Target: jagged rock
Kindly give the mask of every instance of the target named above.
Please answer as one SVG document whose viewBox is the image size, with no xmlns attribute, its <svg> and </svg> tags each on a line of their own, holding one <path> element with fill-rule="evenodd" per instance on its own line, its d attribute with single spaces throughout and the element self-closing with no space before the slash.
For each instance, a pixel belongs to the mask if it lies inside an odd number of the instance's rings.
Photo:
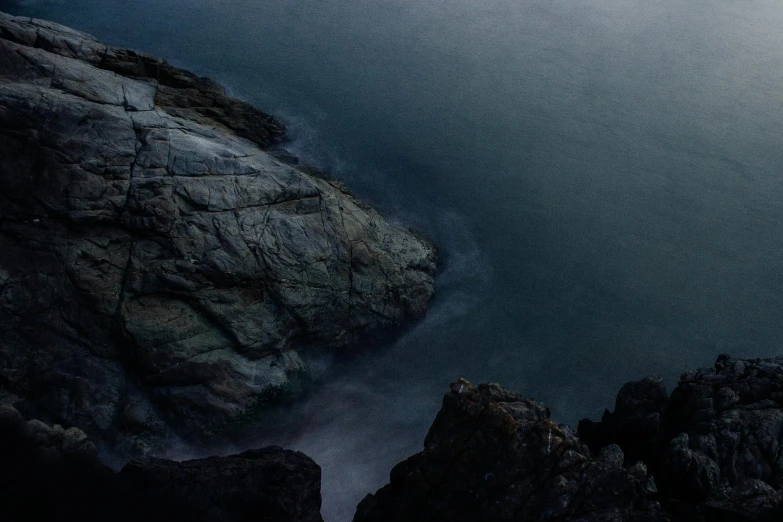
<svg viewBox="0 0 783 522">
<path fill-rule="evenodd" d="M 339 348 L 423 314 L 434 290 L 435 252 L 426 240 L 390 224 L 347 192 L 340 183 L 322 179 L 283 163 L 262 149 L 281 140 L 284 128 L 271 117 L 229 96 L 214 82 L 173 67 L 159 59 L 102 44 L 85 34 L 53 23 L 0 14 L 0 387 L 26 411 L 63 424 L 79 426 L 91 434 L 116 434 L 115 447 L 141 455 L 156 445 L 156 435 L 172 424 L 189 436 L 208 435 L 272 400 L 294 392 L 307 369 L 296 349 L 304 344 Z"/>
<path fill-rule="evenodd" d="M 670 397 L 662 403 L 663 388 L 653 384 L 654 378 L 625 385 L 619 394 L 615 413 L 606 413 L 600 423 L 580 422 L 579 434 L 587 439 L 594 451 L 613 443 L 637 449 L 639 458 L 647 464 L 654 475 L 665 506 L 685 519 L 696 520 L 779 520 L 783 511 L 783 358 L 739 360 L 722 354 L 713 368 L 699 369 L 684 374 Z"/>
<path fill-rule="evenodd" d="M 452 385 L 426 438 L 424 450 L 396 466 L 391 473 L 391 482 L 372 495 L 368 495 L 357 508 L 355 522 L 406 521 L 515 521 L 532 520 L 607 521 L 655 521 L 670 520 L 656 502 L 656 487 L 643 464 L 624 468 L 622 450 L 616 445 L 605 448 L 598 457 L 593 457 L 587 446 L 566 425 L 556 425 L 549 417 L 549 411 L 542 404 L 507 391 L 495 384 L 483 384 L 476 387 L 461 379 Z"/>
<path fill-rule="evenodd" d="M 660 475 L 666 478 L 672 497 L 684 500 L 706 500 L 712 505 L 747 516 L 754 517 L 779 504 L 783 498 L 783 445 L 783 358 L 739 360 L 724 355 L 719 357 L 714 369 L 695 370 L 682 376 L 670 399 L 666 412 L 666 439 L 670 441 L 663 451 L 665 462 Z"/>
<path fill-rule="evenodd" d="M 98 450 L 83 431 L 75 427 L 65 429 L 59 425 L 49 425 L 37 419 L 26 421 L 20 412 L 10 404 L 0 404 L 0 431 L 4 437 L 12 437 L 34 453 L 40 458 L 50 461 L 75 458 L 99 467 Z"/>
<path fill-rule="evenodd" d="M 321 522 L 320 467 L 303 453 L 284 450 L 278 447 L 269 447 L 258 450 L 252 450 L 228 457 L 216 457 L 181 462 L 159 459 L 135 460 L 124 467 L 120 475 L 132 483 L 153 490 L 161 498 L 175 499 L 187 503 L 198 511 L 204 521 L 251 521 L 260 520 Z"/>
</svg>

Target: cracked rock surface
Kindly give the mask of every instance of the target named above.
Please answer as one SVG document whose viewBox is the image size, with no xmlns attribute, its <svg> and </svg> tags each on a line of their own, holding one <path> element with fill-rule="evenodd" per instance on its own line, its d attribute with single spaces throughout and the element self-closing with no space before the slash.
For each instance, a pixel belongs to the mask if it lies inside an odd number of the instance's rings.
<svg viewBox="0 0 783 522">
<path fill-rule="evenodd" d="M 0 401 L 13 402 L 38 417 L 111 438 L 111 444 L 127 454 L 143 454 L 154 448 L 156 436 L 172 425 L 189 436 L 210 435 L 274 396 L 288 391 L 307 369 L 296 349 L 304 344 L 338 348 L 423 314 L 434 291 L 435 253 L 429 242 L 393 225 L 349 194 L 339 182 L 325 180 L 283 163 L 267 151 L 284 135 L 284 127 L 272 117 L 228 95 L 216 84 L 150 56 L 101 44 L 89 35 L 52 23 L 0 14 Z"/>
</svg>

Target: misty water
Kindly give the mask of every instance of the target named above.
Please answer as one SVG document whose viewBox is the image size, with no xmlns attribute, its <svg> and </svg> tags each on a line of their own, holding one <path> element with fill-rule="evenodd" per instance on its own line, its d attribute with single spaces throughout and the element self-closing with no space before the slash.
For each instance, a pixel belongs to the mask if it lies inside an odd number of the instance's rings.
<svg viewBox="0 0 783 522">
<path fill-rule="evenodd" d="M 308 399 L 252 427 L 231 446 L 200 451 L 221 453 L 272 443 L 305 451 L 323 467 L 323 514 L 328 522 L 351 520 L 357 501 L 386 482 L 393 464 L 418 450 L 450 381 L 462 376 L 474 382 L 495 381 L 547 403 L 556 421 L 574 424 L 583 416 L 598 417 L 624 382 L 658 372 L 672 385 L 681 371 L 711 364 L 719 353 L 756 357 L 782 353 L 783 322 L 783 2 L 776 0 L 85 0 L 0 2 L 0 9 L 56 21 L 90 32 L 107 43 L 142 50 L 223 82 L 231 93 L 283 118 L 290 130 L 293 152 L 333 173 L 392 220 L 425 231 L 440 247 L 443 264 L 430 314 L 390 345 L 363 352 L 353 360 L 335 362 L 326 354 L 313 365 L 324 382 Z M 191 456 L 193 450 L 177 448 L 173 456 Z"/>
</svg>

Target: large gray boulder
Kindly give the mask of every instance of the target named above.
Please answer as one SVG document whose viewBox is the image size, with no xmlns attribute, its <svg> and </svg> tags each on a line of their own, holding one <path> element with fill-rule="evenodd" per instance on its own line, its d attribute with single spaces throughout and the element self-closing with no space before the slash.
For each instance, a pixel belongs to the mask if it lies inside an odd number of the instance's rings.
<svg viewBox="0 0 783 522">
<path fill-rule="evenodd" d="M 53 422 L 80 427 L 92 435 L 112 436 L 120 450 L 138 454 L 148 451 L 159 433 L 172 425 L 188 435 L 209 435 L 278 396 L 289 393 L 307 370 L 296 349 L 304 344 L 338 348 L 422 315 L 434 291 L 435 251 L 427 241 L 390 223 L 348 193 L 339 182 L 325 180 L 281 162 L 266 149 L 281 138 L 284 128 L 273 118 L 229 96 L 214 82 L 173 67 L 159 59 L 103 45 L 90 36 L 49 22 L 0 14 L 0 400 L 12 401 Z"/>
</svg>

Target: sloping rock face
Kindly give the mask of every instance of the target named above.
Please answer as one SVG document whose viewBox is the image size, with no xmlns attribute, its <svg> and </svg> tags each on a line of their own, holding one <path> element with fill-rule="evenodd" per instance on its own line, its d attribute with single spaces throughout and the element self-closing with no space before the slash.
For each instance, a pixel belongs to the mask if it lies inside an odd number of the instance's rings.
<svg viewBox="0 0 783 522">
<path fill-rule="evenodd" d="M 248 451 L 238 455 L 180 462 L 157 459 L 133 461 L 117 475 L 98 461 L 95 447 L 81 430 L 48 425 L 38 420 L 25 421 L 21 414 L 7 403 L 0 406 L 0 503 L 4 520 L 22 521 L 77 520 L 84 522 L 123 521 L 159 521 L 186 520 L 196 522 L 245 522 L 262 520 L 273 522 L 320 522 L 320 468 L 304 454 L 275 447 Z"/>
<path fill-rule="evenodd" d="M 357 508 L 354 522 L 429 521 L 524 521 L 528 520 L 611 521 L 669 521 L 657 502 L 655 485 L 644 464 L 623 467 L 623 453 L 617 445 L 608 446 L 596 457 L 567 425 L 555 425 L 549 417 L 549 411 L 541 404 L 505 390 L 495 384 L 483 384 L 476 387 L 461 379 L 452 385 L 426 438 L 424 450 L 396 466 L 391 473 L 391 482 L 373 495 L 368 495 Z"/>
<path fill-rule="evenodd" d="M 723 355 L 719 357 L 714 368 L 699 369 L 684 374 L 668 400 L 660 379 L 650 378 L 623 386 L 614 413 L 606 412 L 600 424 L 584 419 L 579 426 L 579 435 L 596 451 L 608 444 L 617 444 L 646 463 L 654 474 L 663 498 L 672 510 L 684 513 L 692 520 L 782 520 L 783 514 L 783 358 L 740 360 Z"/>
<path fill-rule="evenodd" d="M 307 369 L 295 348 L 306 343 L 336 348 L 423 314 L 434 290 L 435 251 L 426 241 L 391 224 L 347 193 L 339 183 L 326 181 L 282 163 L 263 149 L 279 140 L 284 130 L 273 118 L 225 94 L 217 84 L 145 55 L 103 45 L 89 36 L 57 24 L 0 14 L 0 400 L 15 402 L 38 416 L 108 437 L 122 451 L 143 455 L 169 424 L 190 436 L 207 435 L 290 388 Z"/>
</svg>

